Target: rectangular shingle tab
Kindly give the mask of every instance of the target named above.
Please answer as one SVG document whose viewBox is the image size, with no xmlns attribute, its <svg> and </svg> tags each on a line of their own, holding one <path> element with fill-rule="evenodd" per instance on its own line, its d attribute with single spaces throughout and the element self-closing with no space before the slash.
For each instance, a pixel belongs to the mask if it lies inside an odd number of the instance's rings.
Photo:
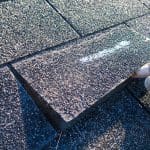
<svg viewBox="0 0 150 150">
<path fill-rule="evenodd" d="M 142 36 L 133 32 L 123 25 L 112 29 L 104 33 L 98 34 L 96 36 L 82 40 L 78 43 L 76 45 L 72 45 L 63 49 L 50 52 L 13 64 L 15 68 L 28 83 L 41 97 L 46 104 L 52 107 L 52 109 L 60 115 L 63 121 L 65 121 L 66 125 L 76 118 L 84 111 L 89 108 L 98 101 L 102 101 L 102 97 L 108 93 L 131 75 L 131 73 L 137 69 L 150 59 L 150 41 L 146 41 L 146 39 Z M 59 123 L 57 124 L 61 125 L 61 121 L 56 123 Z"/>
<path fill-rule="evenodd" d="M 41 146 L 54 137 L 56 133 L 49 123 L 45 118 L 41 112 L 37 107 L 33 101 L 28 95 L 26 92 L 7 67 L 0 69 L 0 108 L 1 106 L 0 113 L 0 149 L 5 149 L 10 150 L 15 149 L 19 150 L 32 149 L 40 149 Z"/>
<path fill-rule="evenodd" d="M 19 57 L 25 56 L 29 54 L 40 50 L 49 47 L 56 45 L 74 38 L 78 37 L 78 36 L 75 32 L 47 3 L 47 2 L 39 0 L 16 0 L 14 1 L 5 1 L 0 3 L 1 14 L 0 15 L 0 22 L 1 26 L 0 33 L 1 40 L 0 41 L 0 64 L 10 61 Z"/>
<path fill-rule="evenodd" d="M 84 35 L 101 29 L 106 28 L 113 25 L 124 21 L 144 14 L 150 11 L 140 2 L 137 0 L 85 0 L 72 1 L 64 0 L 49 0 L 49 2 L 53 4 L 58 10 L 61 13 Z"/>
<path fill-rule="evenodd" d="M 142 17 L 135 19 L 131 21 L 127 22 L 127 24 L 137 32 L 139 32 L 139 34 L 141 34 L 145 36 L 150 40 L 150 14 L 148 15 L 146 15 Z"/>
</svg>

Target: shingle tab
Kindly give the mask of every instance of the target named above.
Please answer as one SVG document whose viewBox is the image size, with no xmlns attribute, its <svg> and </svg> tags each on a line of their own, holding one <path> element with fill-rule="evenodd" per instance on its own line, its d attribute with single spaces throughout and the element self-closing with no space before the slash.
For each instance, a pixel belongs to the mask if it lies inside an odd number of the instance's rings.
<svg viewBox="0 0 150 150">
<path fill-rule="evenodd" d="M 46 143 L 55 136 L 56 132 L 46 120 L 42 113 L 41 112 L 34 103 L 32 99 L 28 96 L 26 92 L 15 78 L 8 68 L 4 68 L 0 69 L 0 123 L 0 150 L 5 149 L 10 150 L 14 149 L 18 150 L 35 149 L 40 149 L 40 147 Z"/>
<path fill-rule="evenodd" d="M 94 31 L 102 29 L 124 21 L 141 15 L 147 13 L 149 10 L 142 3 L 137 0 L 80 0 L 76 1 L 60 0 L 49 0 L 58 10 L 61 13 L 84 35 L 90 33 Z"/>
<path fill-rule="evenodd" d="M 1 24 L 0 33 L 0 38 L 1 36 L 0 45 L 0 64 L 10 61 L 19 57 L 27 55 L 33 52 L 39 51 L 39 50 L 56 45 L 74 38 L 78 37 L 78 36 L 68 24 L 43 0 L 31 0 L 33 1 L 27 0 L 17 0 L 13 1 L 5 1 L 0 3 L 0 11 L 1 9 L 0 18 L 0 26 Z"/>
<path fill-rule="evenodd" d="M 87 39 L 81 41 L 75 45 L 72 45 L 63 49 L 50 52 L 17 63 L 13 65 L 16 69 L 21 75 L 38 94 L 42 97 L 45 104 L 51 106 L 53 110 L 59 114 L 64 121 L 68 124 L 77 117 L 84 111 L 89 108 L 94 104 L 99 101 L 99 102 L 103 101 L 101 98 L 129 77 L 130 74 L 149 60 L 150 56 L 150 41 L 146 41 L 143 37 L 129 30 L 129 29 L 122 25 L 116 28 L 111 29 L 105 33 L 96 35 L 95 37 Z M 61 125 L 61 122 L 57 122 L 58 125 Z M 53 119 L 55 118 L 51 116 Z"/>
</svg>

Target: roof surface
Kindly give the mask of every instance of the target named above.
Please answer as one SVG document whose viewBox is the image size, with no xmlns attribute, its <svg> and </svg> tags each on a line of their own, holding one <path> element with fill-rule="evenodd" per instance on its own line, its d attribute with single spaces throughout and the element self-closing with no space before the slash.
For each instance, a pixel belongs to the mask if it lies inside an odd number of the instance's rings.
<svg viewBox="0 0 150 150">
<path fill-rule="evenodd" d="M 1 23 L 0 36 L 0 101 L 1 107 L 0 114 L 0 133 L 1 131 L 0 149 L 78 149 L 140 149 L 148 150 L 150 146 L 150 95 L 144 87 L 144 79 L 133 79 L 129 78 L 132 73 L 145 63 L 150 62 L 150 9 L 149 0 L 123 0 L 89 1 L 45 0 L 19 0 L 9 1 L 0 1 L 0 25 Z"/>
</svg>

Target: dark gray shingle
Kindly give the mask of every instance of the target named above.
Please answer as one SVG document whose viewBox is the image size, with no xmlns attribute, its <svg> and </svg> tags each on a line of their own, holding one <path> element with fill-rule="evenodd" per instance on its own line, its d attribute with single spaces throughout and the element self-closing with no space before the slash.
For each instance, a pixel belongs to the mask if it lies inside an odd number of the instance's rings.
<svg viewBox="0 0 150 150">
<path fill-rule="evenodd" d="M 0 18 L 0 26 L 1 24 L 0 33 L 0 38 L 1 36 L 0 45 L 0 64 L 10 61 L 19 57 L 24 56 L 48 47 L 56 45 L 74 38 L 78 37 L 78 36 L 73 30 L 45 1 L 37 0 L 17 0 L 13 1 L 7 1 L 0 3 L 0 11 L 1 9 Z"/>
<path fill-rule="evenodd" d="M 4 149 L 11 150 L 13 149 L 18 150 L 36 149 L 40 149 L 40 147 L 46 143 L 55 136 L 56 132 L 46 120 L 42 113 L 41 112 L 37 107 L 33 101 L 27 94 L 18 81 L 17 81 L 9 70 L 9 69 L 5 67 L 6 68 L 0 69 L 0 124 L 0 149 Z"/>
</svg>

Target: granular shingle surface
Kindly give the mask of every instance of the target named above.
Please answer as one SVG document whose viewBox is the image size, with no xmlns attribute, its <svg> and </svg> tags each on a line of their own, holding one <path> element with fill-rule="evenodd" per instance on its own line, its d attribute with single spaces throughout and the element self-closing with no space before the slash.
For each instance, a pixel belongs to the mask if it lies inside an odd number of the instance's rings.
<svg viewBox="0 0 150 150">
<path fill-rule="evenodd" d="M 94 150 L 110 150 L 114 149 L 129 150 L 149 150 L 150 144 L 150 95 L 144 87 L 144 79 L 137 79 L 131 80 L 130 75 L 141 66 L 150 61 L 150 6 L 149 0 L 78 0 L 74 1 L 64 0 L 0 0 L 0 103 L 0 150 L 54 150 L 81 150 L 85 149 Z"/>
<path fill-rule="evenodd" d="M 77 37 L 77 35 L 73 30 L 55 11 L 48 5 L 46 1 L 40 0 L 16 0 L 14 1 L 5 1 L 0 3 L 0 12 L 1 10 L 0 17 L 0 27 L 1 25 L 0 32 L 0 38 L 1 36 L 0 45 L 0 64 L 10 61 L 19 57 L 21 57 L 48 47 L 56 45 L 68 40 L 72 39 Z"/>
<path fill-rule="evenodd" d="M 19 82 L 15 79 L 13 75 L 9 70 L 9 69 L 5 67 L 6 68 L 0 69 L 0 124 L 0 149 L 3 150 L 13 150 L 11 149 L 19 150 L 38 149 L 48 141 L 54 137 L 56 133 L 55 131 L 47 121 L 41 112 L 34 103 L 32 99 L 28 96 L 26 92 L 22 87 Z"/>
<path fill-rule="evenodd" d="M 125 150 L 148 150 L 150 146 L 150 116 L 142 109 L 138 103 L 125 89 L 124 91 L 120 91 L 116 93 L 102 105 L 98 107 L 95 111 L 95 113 L 91 113 L 90 115 L 86 115 L 84 119 L 74 126 L 69 130 L 61 135 L 59 143 L 57 147 L 58 150 L 86 150 Z M 45 150 L 52 150 L 56 148 L 57 142 L 55 141 L 50 143 L 48 146 L 45 146 Z"/>
<path fill-rule="evenodd" d="M 102 29 L 124 21 L 144 14 L 145 13 L 149 12 L 148 8 L 143 5 L 142 4 L 142 3 L 137 0 L 80 0 L 76 1 L 62 0 L 49 0 L 58 10 L 61 13 L 74 25 L 76 29 L 80 31 L 83 35 L 90 33 L 94 31 Z"/>
<path fill-rule="evenodd" d="M 53 108 L 53 110 L 59 114 L 65 122 L 70 122 L 85 110 L 90 107 L 98 101 L 101 101 L 101 98 L 129 77 L 130 74 L 149 60 L 150 56 L 150 41 L 146 41 L 144 37 L 131 31 L 125 26 L 120 26 L 110 30 L 105 33 L 96 35 L 93 39 L 87 39 L 82 41 L 76 45 L 73 45 L 58 51 L 49 52 L 42 55 L 31 58 L 13 65 L 15 68 L 34 90 L 42 97 L 45 102 Z"/>
<path fill-rule="evenodd" d="M 131 21 L 127 22 L 128 25 L 136 31 L 143 35 L 144 36 L 148 37 L 146 38 L 150 40 L 150 14 L 148 15 L 146 15 L 142 17 L 135 19 Z"/>
<path fill-rule="evenodd" d="M 143 3 L 150 9 L 150 0 L 139 0 Z"/>
</svg>

